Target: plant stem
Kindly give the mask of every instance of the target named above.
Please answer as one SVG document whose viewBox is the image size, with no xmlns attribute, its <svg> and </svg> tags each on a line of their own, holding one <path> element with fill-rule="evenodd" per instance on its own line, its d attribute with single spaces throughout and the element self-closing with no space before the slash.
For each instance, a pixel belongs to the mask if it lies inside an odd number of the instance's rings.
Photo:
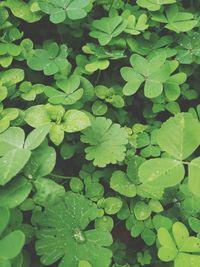
<svg viewBox="0 0 200 267">
<path fill-rule="evenodd" d="M 53 174 L 51 174 L 49 175 L 53 178 L 60 179 L 69 179 L 73 178 L 69 176 L 65 176 L 56 174 L 51 173 Z"/>
</svg>

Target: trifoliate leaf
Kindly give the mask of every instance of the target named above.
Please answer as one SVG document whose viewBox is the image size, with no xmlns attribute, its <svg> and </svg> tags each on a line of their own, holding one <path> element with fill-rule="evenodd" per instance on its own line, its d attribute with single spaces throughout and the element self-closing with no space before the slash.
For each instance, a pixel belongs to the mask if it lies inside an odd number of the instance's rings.
<svg viewBox="0 0 200 267">
<path fill-rule="evenodd" d="M 85 149 L 86 155 L 86 160 L 94 160 L 93 163 L 95 166 L 104 167 L 110 163 L 114 164 L 118 161 L 122 161 L 125 157 L 126 145 L 128 141 L 128 136 L 126 131 L 123 127 L 122 129 L 119 124 L 112 124 L 112 121 L 103 117 L 92 120 L 91 127 L 83 131 L 83 135 L 81 137 L 81 141 L 91 145 Z"/>
<path fill-rule="evenodd" d="M 90 222 L 97 218 L 98 214 L 98 210 L 95 204 L 94 204 L 84 197 L 84 196 L 70 192 L 67 192 L 63 199 L 57 202 L 53 205 L 45 209 L 38 218 L 39 229 L 37 233 L 36 249 L 39 256 L 41 256 L 41 262 L 45 265 L 50 265 L 62 258 L 59 266 L 65 267 L 78 266 L 80 261 L 88 261 L 92 266 L 101 267 L 108 267 L 111 261 L 112 253 L 107 247 L 112 244 L 112 238 L 109 232 L 101 229 L 94 229 L 86 230 L 86 228 Z"/>
<path fill-rule="evenodd" d="M 127 22 L 128 21 L 123 20 L 122 17 L 118 16 L 110 18 L 111 17 L 104 17 L 99 20 L 97 20 L 93 21 L 92 25 L 94 29 L 90 32 L 90 36 L 94 38 L 97 38 L 100 44 L 104 46 L 105 45 L 109 43 L 112 39 L 112 38 L 117 36 L 126 28 Z"/>
<path fill-rule="evenodd" d="M 61 1 L 51 0 L 45 1 L 43 0 L 39 2 L 40 7 L 42 11 L 50 15 L 50 21 L 56 24 L 63 22 L 67 17 L 72 20 L 75 20 L 84 18 L 87 14 L 87 13 L 85 9 L 89 4 L 91 0 L 65 0 Z"/>
<path fill-rule="evenodd" d="M 28 58 L 27 63 L 29 67 L 33 70 L 38 71 L 42 71 L 43 69 L 44 74 L 48 76 L 55 74 L 60 71 L 61 71 L 67 67 L 69 63 L 68 62 L 66 58 L 68 54 L 68 49 L 65 45 L 61 45 L 60 48 L 57 43 L 47 43 L 44 47 L 44 49 L 36 49 L 31 57 Z"/>
</svg>

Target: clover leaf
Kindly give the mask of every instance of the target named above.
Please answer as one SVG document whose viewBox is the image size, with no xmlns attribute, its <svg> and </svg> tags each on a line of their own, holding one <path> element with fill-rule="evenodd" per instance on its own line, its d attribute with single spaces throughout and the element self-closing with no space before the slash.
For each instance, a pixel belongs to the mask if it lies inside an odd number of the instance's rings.
<svg viewBox="0 0 200 267">
<path fill-rule="evenodd" d="M 7 44 L 1 43 L 0 44 L 0 65 L 5 68 L 9 67 L 11 64 L 13 60 L 13 58 L 18 56 L 21 52 L 21 47 L 11 43 L 5 43 Z"/>
<path fill-rule="evenodd" d="M 49 76 L 55 74 L 60 71 L 66 68 L 69 64 L 66 58 L 68 54 L 68 50 L 66 46 L 67 45 L 62 45 L 59 47 L 57 43 L 53 42 L 51 43 L 47 43 L 44 45 L 44 49 L 36 49 L 33 54 L 27 59 L 27 63 L 29 67 L 33 70 L 38 71 L 43 71 L 45 75 Z"/>
<path fill-rule="evenodd" d="M 143 14 L 139 16 L 137 20 L 136 21 L 136 17 L 133 15 L 129 15 L 127 19 L 127 25 L 124 31 L 125 32 L 132 35 L 137 35 L 144 31 L 148 28 L 149 25 L 147 23 L 147 18 L 146 14 Z"/>
<path fill-rule="evenodd" d="M 100 44 L 104 46 L 105 45 L 109 43 L 112 39 L 112 38 L 116 37 L 121 33 L 123 32 L 127 25 L 127 22 L 120 17 L 121 16 L 117 16 L 115 17 L 105 17 L 98 20 L 93 21 L 92 25 L 93 29 L 90 33 L 90 36 L 94 38 L 97 38 Z"/>
<path fill-rule="evenodd" d="M 42 94 L 45 89 L 45 86 L 42 84 L 36 84 L 32 85 L 32 83 L 27 81 L 25 81 L 21 83 L 19 87 L 20 93 L 21 98 L 27 101 L 32 101 L 36 99 L 34 98 L 38 97 L 36 96 Z"/>
<path fill-rule="evenodd" d="M 63 22 L 67 17 L 72 20 L 76 20 L 84 18 L 87 14 L 87 11 L 84 9 L 90 4 L 90 0 L 58 0 L 60 1 L 54 0 L 50 0 L 44 1 L 44 0 L 39 2 L 39 6 L 43 12 L 50 15 L 50 21 L 56 24 Z"/>
<path fill-rule="evenodd" d="M 56 82 L 56 84 L 62 91 L 55 89 L 51 87 L 46 87 L 45 91 L 44 92 L 48 98 L 49 103 L 56 104 L 70 105 L 74 104 L 79 100 L 80 100 L 83 95 L 84 89 L 79 87 L 80 85 L 80 79 L 77 75 L 73 75 L 66 79 L 61 79 Z"/>
<path fill-rule="evenodd" d="M 137 0 L 137 4 L 142 7 L 145 8 L 146 8 L 151 11 L 155 11 L 160 9 L 162 5 L 169 4 L 177 3 L 176 2 L 176 0 Z"/>
<path fill-rule="evenodd" d="M 13 121 L 18 118 L 20 110 L 16 108 L 6 108 L 2 110 L 1 109 L 0 107 L 0 133 L 1 133 L 8 129 L 11 124 L 12 126 L 12 121 Z"/>
<path fill-rule="evenodd" d="M 176 32 L 177 33 L 190 31 L 192 29 L 197 25 L 197 20 L 195 20 L 193 14 L 188 12 L 179 12 L 179 9 L 177 5 L 171 5 L 168 7 L 166 7 L 166 15 L 160 14 L 161 13 L 155 14 L 153 15 L 152 20 L 154 20 L 166 24 L 165 28 Z"/>
<path fill-rule="evenodd" d="M 179 62 L 183 64 L 192 64 L 190 63 L 195 62 L 199 63 L 200 57 L 200 50 L 199 46 L 200 34 L 197 32 L 190 32 L 192 33 L 184 34 L 183 34 L 179 37 L 178 42 L 179 46 L 177 48 L 177 53 L 176 57 Z"/>
<path fill-rule="evenodd" d="M 166 57 L 165 53 L 160 53 L 149 60 L 137 54 L 131 56 L 130 61 L 132 68 L 128 67 L 123 67 L 121 70 L 121 74 L 123 78 L 127 82 L 123 89 L 123 94 L 129 96 L 135 94 L 143 83 L 145 83 L 144 88 L 144 95 L 149 98 L 154 98 L 158 96 L 162 93 L 163 89 L 163 84 L 169 79 L 170 75 L 170 65 L 166 62 Z"/>
<path fill-rule="evenodd" d="M 32 0 L 27 3 L 25 1 L 21 0 L 6 0 L 5 6 L 9 7 L 14 16 L 24 20 L 30 23 L 36 22 L 37 21 L 41 19 L 42 15 L 42 14 L 38 5 L 37 0 Z"/>
<path fill-rule="evenodd" d="M 34 130 L 30 133 L 25 142 L 25 133 L 21 128 L 17 127 L 11 127 L 6 131 L 0 134 L 0 155 L 2 156 L 0 159 L 0 165 L 1 169 L 0 182 L 1 185 L 5 185 L 7 183 L 22 170 L 29 160 L 31 156 L 31 150 L 36 148 L 42 143 L 46 136 L 49 131 L 49 127 L 45 125 L 41 127 Z"/>
<path fill-rule="evenodd" d="M 122 129 L 119 124 L 112 124 L 112 121 L 103 117 L 101 118 L 97 118 L 92 120 L 91 127 L 82 131 L 83 135 L 81 137 L 82 142 L 91 145 L 85 149 L 86 155 L 86 160 L 93 160 L 93 164 L 96 166 L 103 167 L 110 163 L 114 164 L 118 162 L 123 160 L 125 156 L 126 147 L 125 146 L 128 142 L 128 136 L 126 131 L 123 127 Z"/>
<path fill-rule="evenodd" d="M 87 230 L 87 225 L 98 216 L 98 210 L 96 205 L 81 195 L 70 192 L 67 192 L 64 197 L 53 205 L 46 208 L 38 217 L 37 221 L 39 228 L 37 232 L 36 250 L 38 255 L 41 256 L 41 262 L 46 265 L 50 265 L 61 259 L 59 266 L 62 267 L 72 267 L 70 266 L 78 267 L 81 261 L 87 261 L 90 265 L 98 267 L 106 267 L 110 264 L 112 255 L 111 251 L 105 247 L 109 246 L 112 242 L 112 238 L 109 232 L 101 229 L 100 228 Z"/>
<path fill-rule="evenodd" d="M 188 231 L 184 224 L 180 222 L 175 222 L 172 227 L 172 231 L 173 237 L 172 236 L 167 229 L 161 227 L 158 231 L 158 239 L 160 243 L 161 246 L 158 251 L 158 256 L 162 261 L 167 262 L 174 261 L 174 266 L 178 267 L 185 266 L 183 267 L 195 265 L 193 266 L 199 266 L 199 261 L 200 257 L 197 253 L 200 253 L 200 239 L 196 237 L 190 236 Z"/>
<path fill-rule="evenodd" d="M 26 110 L 25 115 L 25 121 L 31 126 L 35 128 L 42 126 L 47 125 L 49 126 L 50 130 L 49 134 L 50 138 L 54 144 L 59 145 L 63 141 L 64 137 L 64 132 L 72 133 L 73 132 L 77 132 L 82 130 L 90 126 L 90 121 L 88 116 L 82 111 L 72 109 L 65 112 L 65 109 L 60 105 L 54 105 L 49 104 L 45 105 L 39 105 L 33 106 Z M 38 114 L 40 115 L 38 119 Z"/>
</svg>

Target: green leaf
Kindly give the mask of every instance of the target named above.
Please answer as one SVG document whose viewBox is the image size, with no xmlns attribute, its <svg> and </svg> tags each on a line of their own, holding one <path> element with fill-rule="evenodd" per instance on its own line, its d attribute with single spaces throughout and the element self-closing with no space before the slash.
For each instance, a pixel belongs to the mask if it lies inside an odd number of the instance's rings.
<svg viewBox="0 0 200 267">
<path fill-rule="evenodd" d="M 90 222 L 97 218 L 98 212 L 96 205 L 81 195 L 70 192 L 67 192 L 64 198 L 53 205 L 45 209 L 38 218 L 37 222 L 39 225 L 39 229 L 37 233 L 36 249 L 39 256 L 41 256 L 41 262 L 45 265 L 50 265 L 62 258 L 59 266 L 65 267 L 78 266 L 80 261 L 88 261 L 92 266 L 101 267 L 108 267 L 111 261 L 112 253 L 113 252 L 105 247 L 112 245 L 112 238 L 109 232 L 101 229 L 94 229 L 86 230 L 86 228 Z"/>
<path fill-rule="evenodd" d="M 36 194 L 34 195 L 34 199 L 35 203 L 36 203 L 43 206 L 51 205 L 55 203 L 60 198 L 64 196 L 65 192 L 65 191 L 64 187 L 49 179 L 45 178 L 38 178 L 34 183 L 34 185 L 36 190 Z"/>
<path fill-rule="evenodd" d="M 189 187 L 191 191 L 194 195 L 199 196 L 200 190 L 200 181 L 199 177 L 200 165 L 200 157 L 197 158 L 193 160 L 189 163 L 188 176 L 188 181 Z"/>
<path fill-rule="evenodd" d="M 110 215 L 115 214 L 121 209 L 123 203 L 122 202 L 119 198 L 113 197 L 108 197 L 107 199 L 106 197 L 104 204 L 103 202 L 103 206 L 104 208 L 106 213 Z"/>
<path fill-rule="evenodd" d="M 8 208 L 6 207 L 0 207 L 0 215 L 1 213 L 0 222 L 0 234 L 3 232 L 8 224 L 10 217 L 10 213 Z"/>
<path fill-rule="evenodd" d="M 112 39 L 113 37 L 117 37 L 126 27 L 127 23 L 125 20 L 123 21 L 122 17 L 118 16 L 114 17 L 104 17 L 99 20 L 97 20 L 93 21 L 92 25 L 94 29 L 94 30 L 90 32 L 90 36 L 94 38 L 97 38 L 100 44 L 104 46 L 105 45 L 109 43 Z"/>
<path fill-rule="evenodd" d="M 138 201 L 135 206 L 134 209 L 134 214 L 137 220 L 141 221 L 142 220 L 146 220 L 151 214 L 151 210 L 147 204 L 141 201 Z"/>
<path fill-rule="evenodd" d="M 38 147 L 44 140 L 49 131 L 49 125 L 43 125 L 34 130 L 27 136 L 24 146 L 25 149 L 32 150 Z"/>
<path fill-rule="evenodd" d="M 112 124 L 112 121 L 103 117 L 100 117 L 93 120 L 92 121 L 91 127 L 90 127 L 82 132 L 81 140 L 84 144 L 85 142 L 91 145 L 85 149 L 86 155 L 86 160 L 94 160 L 93 163 L 95 166 L 104 167 L 110 163 L 114 164 L 118 161 L 122 161 L 125 157 L 126 145 L 128 141 L 128 136 L 126 131 L 123 127 L 122 129 L 119 124 Z"/>
<path fill-rule="evenodd" d="M 18 230 L 17 230 L 10 233 L 1 240 L 0 241 L 0 258 L 11 259 L 15 258 L 20 252 L 22 249 L 24 245 L 25 241 L 25 237 L 22 231 Z M 12 244 L 12 249 L 10 249 L 10 245 Z"/>
<path fill-rule="evenodd" d="M 9 183 L 4 186 L 4 187 L 0 189 L 0 206 L 4 206 L 9 208 L 11 209 L 16 207 L 19 205 L 27 198 L 31 191 L 32 187 L 31 183 L 30 183 L 22 176 L 18 176 L 18 177 Z"/>
<path fill-rule="evenodd" d="M 17 127 L 10 127 L 8 130 L 0 134 L 0 156 L 2 156 L 8 152 L 12 151 L 14 149 L 19 148 L 23 148 L 24 143 L 25 135 L 24 131 L 21 128 Z"/>
<path fill-rule="evenodd" d="M 5 154 L 1 159 L 0 157 L 0 167 L 1 171 L 0 178 L 0 185 L 4 185 L 12 179 L 16 174 L 20 172 L 20 171 L 25 165 L 29 159 L 31 155 L 31 153 L 29 150 L 17 148 L 15 149 L 14 149 Z"/>
<path fill-rule="evenodd" d="M 25 121 L 31 126 L 35 128 L 42 126 L 46 124 L 49 124 L 50 122 L 51 121 L 49 116 L 47 110 L 46 110 L 44 105 L 38 105 L 28 108 L 25 112 Z"/>
<path fill-rule="evenodd" d="M 146 184 L 150 184 L 162 188 L 174 186 L 179 183 L 181 182 L 181 181 L 184 177 L 185 172 L 183 164 L 179 161 L 173 159 L 163 158 L 154 159 L 148 160 L 141 165 L 139 169 L 139 178 L 142 183 Z"/>
<path fill-rule="evenodd" d="M 42 15 L 40 12 L 36 11 L 36 12 L 31 8 L 32 6 L 33 5 L 37 3 L 37 2 L 33 0 L 29 1 L 29 3 L 25 3 L 24 1 L 20 0 L 6 0 L 6 6 L 8 6 L 15 17 L 21 18 L 22 19 L 30 23 L 36 22 L 37 21 L 41 19 Z"/>
<path fill-rule="evenodd" d="M 48 175 L 53 169 L 55 165 L 56 161 L 56 153 L 54 148 L 53 147 L 49 147 L 46 143 L 44 143 L 33 151 L 30 159 L 27 165 L 25 166 L 24 171 L 25 175 L 31 179 L 34 177 L 40 177 Z"/>
<path fill-rule="evenodd" d="M 90 0 L 70 0 L 60 1 L 53 0 L 49 1 L 42 1 L 39 3 L 42 11 L 50 15 L 50 21 L 56 24 L 63 22 L 66 18 L 67 17 L 72 20 L 76 20 L 84 18 L 87 14 L 87 11 L 84 9 L 90 4 Z"/>
<path fill-rule="evenodd" d="M 90 126 L 91 124 L 90 120 L 86 113 L 83 112 L 78 110 L 68 110 L 65 114 L 63 119 L 64 121 L 64 123 L 62 125 L 63 130 L 70 133 L 81 131 Z"/>
<path fill-rule="evenodd" d="M 79 261 L 78 267 L 92 267 L 88 261 Z"/>
<path fill-rule="evenodd" d="M 112 175 L 110 182 L 110 187 L 117 192 L 118 192 L 123 195 L 129 197 L 134 197 L 136 194 L 136 186 L 130 181 L 125 173 L 121 171 L 115 171 Z"/>
<path fill-rule="evenodd" d="M 166 262 L 174 260 L 178 253 L 178 251 L 172 238 L 169 233 L 167 229 L 163 228 L 160 228 L 158 231 L 158 239 L 160 243 L 162 246 L 158 251 L 158 256 L 162 261 Z"/>
<path fill-rule="evenodd" d="M 166 151 L 170 155 L 176 158 L 176 159 L 183 160 L 189 157 L 197 148 L 200 144 L 200 123 L 195 119 L 194 119 L 192 115 L 188 113 L 179 113 L 162 124 L 161 128 L 158 132 L 157 139 L 158 143 L 162 150 Z"/>
</svg>

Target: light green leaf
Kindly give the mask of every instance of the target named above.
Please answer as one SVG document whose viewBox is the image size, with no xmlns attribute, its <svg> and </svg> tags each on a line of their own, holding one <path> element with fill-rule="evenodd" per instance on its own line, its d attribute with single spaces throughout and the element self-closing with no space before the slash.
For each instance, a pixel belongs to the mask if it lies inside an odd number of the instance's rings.
<svg viewBox="0 0 200 267">
<path fill-rule="evenodd" d="M 179 160 L 183 160 L 189 157 L 197 148 L 200 144 L 200 123 L 198 120 L 194 119 L 192 115 L 188 113 L 179 113 L 162 124 L 161 128 L 158 132 L 157 139 L 158 143 L 162 150 L 166 151 L 169 154 Z"/>
<path fill-rule="evenodd" d="M 135 206 L 134 209 L 134 214 L 137 220 L 141 221 L 142 220 L 146 220 L 151 214 L 151 210 L 149 206 L 145 203 L 141 201 L 138 201 Z"/>
<path fill-rule="evenodd" d="M 31 126 L 35 128 L 42 126 L 46 124 L 49 124 L 50 122 L 51 121 L 47 111 L 43 105 L 38 105 L 28 108 L 25 112 L 25 121 Z"/>
<path fill-rule="evenodd" d="M 19 148 L 23 148 L 24 143 L 25 135 L 24 131 L 21 128 L 17 127 L 10 127 L 9 129 L 4 132 L 0 134 L 0 156 L 2 156 L 6 153 L 14 149 Z"/>
<path fill-rule="evenodd" d="M 200 193 L 200 157 L 197 158 L 193 160 L 189 163 L 188 176 L 188 181 L 189 187 L 192 193 L 199 197 Z"/>
<path fill-rule="evenodd" d="M 49 131 L 50 128 L 48 124 L 47 125 L 43 125 L 33 130 L 27 137 L 24 146 L 25 149 L 32 150 L 39 146 L 44 140 Z"/>
<path fill-rule="evenodd" d="M 171 159 L 165 158 L 156 158 L 158 159 L 154 159 L 148 160 L 141 165 L 139 169 L 139 178 L 141 182 L 145 184 L 148 183 L 162 188 L 174 186 L 179 183 L 181 182 L 181 181 L 184 177 L 185 172 L 183 164 L 179 161 Z"/>
<path fill-rule="evenodd" d="M 115 171 L 112 175 L 110 183 L 110 187 L 114 190 L 125 196 L 130 197 L 134 197 L 136 194 L 136 186 L 130 181 L 128 177 L 124 172 L 120 171 Z"/>
<path fill-rule="evenodd" d="M 65 114 L 63 119 L 64 121 L 64 123 L 62 125 L 64 131 L 71 133 L 81 131 L 90 126 L 91 124 L 89 117 L 84 112 L 77 110 L 68 110 Z"/>
<path fill-rule="evenodd" d="M 0 176 L 0 185 L 4 185 L 14 177 L 25 165 L 29 159 L 31 154 L 31 153 L 29 150 L 17 148 L 15 149 L 14 149 L 5 154 L 1 159 L 0 157 L 0 167 L 1 171 Z"/>
</svg>

